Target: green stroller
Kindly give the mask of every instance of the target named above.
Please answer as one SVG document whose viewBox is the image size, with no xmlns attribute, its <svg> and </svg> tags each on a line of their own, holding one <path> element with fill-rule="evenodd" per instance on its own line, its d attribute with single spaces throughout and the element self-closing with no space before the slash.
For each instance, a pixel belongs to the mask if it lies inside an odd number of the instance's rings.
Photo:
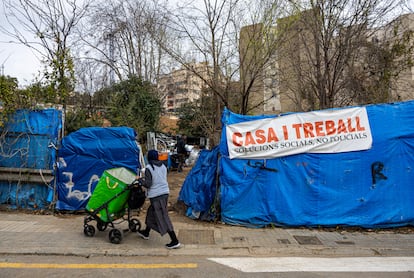
<svg viewBox="0 0 414 278">
<path fill-rule="evenodd" d="M 136 175 L 124 167 L 105 170 L 93 192 L 86 206 L 87 215 L 84 219 L 84 234 L 89 237 L 93 237 L 96 231 L 94 226 L 89 223 L 96 220 L 96 226 L 99 231 L 105 231 L 108 226 L 110 226 L 109 237 L 110 242 L 116 244 L 122 243 L 123 232 L 129 231 L 136 232 L 141 228 L 141 223 L 138 218 L 132 216 L 132 211 L 141 208 L 145 201 L 145 193 L 142 188 L 142 185 L 139 179 L 136 179 Z M 128 220 L 128 229 L 122 231 L 114 226 L 121 223 Z"/>
</svg>

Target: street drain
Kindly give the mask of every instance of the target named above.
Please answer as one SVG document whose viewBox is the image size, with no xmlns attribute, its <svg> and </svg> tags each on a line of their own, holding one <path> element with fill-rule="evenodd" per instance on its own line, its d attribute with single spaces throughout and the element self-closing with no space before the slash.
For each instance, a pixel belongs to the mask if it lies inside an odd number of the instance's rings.
<svg viewBox="0 0 414 278">
<path fill-rule="evenodd" d="M 290 241 L 287 239 L 277 239 L 278 243 L 281 244 L 290 244 Z"/>
<path fill-rule="evenodd" d="M 185 244 L 204 244 L 206 245 L 215 244 L 214 235 L 214 231 L 212 230 L 197 230 L 181 229 L 180 231 L 179 229 L 178 237 L 181 242 Z"/>
<path fill-rule="evenodd" d="M 293 236 L 299 244 L 304 245 L 323 245 L 321 241 L 315 236 Z"/>
</svg>

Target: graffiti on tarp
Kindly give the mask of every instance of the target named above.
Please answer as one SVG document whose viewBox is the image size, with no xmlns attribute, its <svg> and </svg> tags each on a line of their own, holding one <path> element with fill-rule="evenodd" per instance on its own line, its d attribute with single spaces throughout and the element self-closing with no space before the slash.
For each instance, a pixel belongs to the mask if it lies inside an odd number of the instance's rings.
<svg viewBox="0 0 414 278">
<path fill-rule="evenodd" d="M 378 161 L 377 161 L 373 163 L 372 162 L 371 167 L 372 183 L 372 187 L 375 188 L 377 181 L 382 180 L 386 180 L 387 178 L 382 172 L 384 169 L 384 165 L 382 162 Z"/>
<path fill-rule="evenodd" d="M 62 172 L 62 175 L 67 178 L 67 181 L 63 183 L 65 187 L 68 191 L 67 192 L 66 198 L 74 198 L 80 201 L 86 200 L 91 196 L 92 192 L 92 186 L 95 182 L 99 181 L 99 176 L 95 174 L 92 175 L 89 180 L 88 184 L 87 191 L 82 191 L 77 189 L 73 190 L 75 186 L 75 182 L 73 182 L 73 172 Z M 59 163 L 62 168 L 63 168 L 67 166 L 66 162 L 63 158 L 59 158 Z"/>
<path fill-rule="evenodd" d="M 254 168 L 258 168 L 262 170 L 265 170 L 273 172 L 278 172 L 278 170 L 274 168 L 270 168 L 266 166 L 266 161 L 262 162 L 258 161 L 254 162 L 254 164 L 250 162 L 250 159 L 247 163 L 247 166 Z"/>
<path fill-rule="evenodd" d="M 91 196 L 92 190 L 92 184 L 95 182 L 99 181 L 99 177 L 100 176 L 93 174 L 89 180 L 88 186 L 88 190 L 87 191 L 73 190 L 73 186 L 74 188 L 75 184 L 73 181 L 73 173 L 71 172 L 63 172 L 62 174 L 68 178 L 68 182 L 64 183 L 65 186 L 68 190 L 67 198 L 73 198 L 77 199 L 81 201 L 86 200 Z"/>
</svg>

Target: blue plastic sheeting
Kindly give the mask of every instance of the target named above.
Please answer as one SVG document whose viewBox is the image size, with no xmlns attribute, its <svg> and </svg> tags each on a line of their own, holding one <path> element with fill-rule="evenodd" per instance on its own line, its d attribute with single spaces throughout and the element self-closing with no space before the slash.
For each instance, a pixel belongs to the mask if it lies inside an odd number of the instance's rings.
<svg viewBox="0 0 414 278">
<path fill-rule="evenodd" d="M 183 184 L 179 194 L 178 200 L 183 201 L 188 208 L 187 212 L 187 216 L 195 218 L 215 218 L 217 215 L 209 215 L 214 212 L 210 210 L 213 204 L 216 195 L 217 167 L 219 151 L 219 147 L 215 147 L 211 151 L 207 150 L 202 150 L 195 164 L 186 178 Z"/>
<path fill-rule="evenodd" d="M 53 170 L 56 159 L 56 147 L 58 143 L 59 133 L 62 128 L 62 112 L 55 109 L 47 109 L 43 110 L 18 110 L 10 116 L 4 127 L 0 131 L 5 135 L 0 143 L 1 147 L 0 156 L 0 167 L 15 168 L 25 168 L 45 170 Z M 44 183 L 39 184 L 35 183 L 0 181 L 0 204 L 6 204 L 11 208 L 42 209 L 47 207 L 50 202 L 49 198 L 52 191 L 52 185 Z"/>
<path fill-rule="evenodd" d="M 16 110 L 14 114 L 12 114 L 7 123 L 5 129 L 11 132 L 37 134 L 46 134 L 53 138 L 57 138 L 59 133 L 62 126 L 62 113 L 60 110 L 52 109 L 46 109 L 42 110 Z"/>
<path fill-rule="evenodd" d="M 123 167 L 127 168 L 136 173 L 138 168 L 141 168 L 139 161 L 139 149 L 136 140 L 136 133 L 133 128 L 123 127 L 114 127 L 108 128 L 91 127 L 87 128 L 83 128 L 64 137 L 59 152 L 59 159 L 57 175 L 57 186 L 58 200 L 56 204 L 56 209 L 74 211 L 84 209 L 100 177 L 105 170 L 114 168 Z"/>
<path fill-rule="evenodd" d="M 2 131 L 6 132 L 4 141 L 1 142 L 2 148 L 0 154 L 0 167 L 30 168 L 35 169 L 47 169 L 51 170 L 56 160 L 56 151 L 55 147 L 58 141 L 59 133 L 62 127 L 62 115 L 61 111 L 54 109 L 46 109 L 44 110 L 31 111 L 29 110 L 17 110 L 8 121 Z"/>
<path fill-rule="evenodd" d="M 46 209 L 50 203 L 50 194 L 51 192 L 49 187 L 43 184 L 21 184 L 5 182 L 0 182 L 0 203 L 7 204 L 9 209 L 29 209 L 33 210 L 40 209 Z"/>
<path fill-rule="evenodd" d="M 414 225 L 414 187 L 411 183 L 414 179 L 414 101 L 390 104 L 372 105 L 366 107 L 373 139 L 372 149 L 352 152 L 321 154 L 312 154 L 306 153 L 271 159 L 229 159 L 225 126 L 259 118 L 234 114 L 230 110 L 225 110 L 222 117 L 223 129 L 220 147 L 220 166 L 221 218 L 225 223 L 255 227 L 261 227 L 269 224 L 287 226 L 331 226 L 390 227 Z"/>
</svg>

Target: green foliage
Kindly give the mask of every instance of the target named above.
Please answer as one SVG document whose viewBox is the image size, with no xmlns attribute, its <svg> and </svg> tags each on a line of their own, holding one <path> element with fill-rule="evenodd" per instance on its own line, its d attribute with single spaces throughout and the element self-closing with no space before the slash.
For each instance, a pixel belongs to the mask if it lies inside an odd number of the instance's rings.
<svg viewBox="0 0 414 278">
<path fill-rule="evenodd" d="M 3 103 L 5 107 L 8 107 L 12 105 L 15 99 L 15 95 L 17 91 L 18 86 L 18 82 L 16 78 L 11 77 L 7 76 L 0 76 L 0 99 Z"/>
<path fill-rule="evenodd" d="M 363 73 L 354 69 L 355 75 L 353 84 L 359 92 L 357 99 L 360 103 L 366 104 L 375 103 L 382 103 L 392 101 L 397 101 L 400 99 L 395 99 L 391 93 L 394 84 L 402 72 L 409 69 L 413 66 L 412 55 L 414 48 L 413 33 L 410 29 L 402 32 L 398 31 L 400 26 L 398 25 L 394 27 L 394 33 L 395 37 L 391 40 L 380 43 L 367 43 L 366 48 L 366 54 L 363 61 L 366 66 Z"/>
<path fill-rule="evenodd" d="M 73 92 L 75 81 L 74 68 L 73 59 L 70 53 L 69 48 L 62 46 L 53 54 L 53 58 L 48 63 L 48 68 L 45 68 L 44 76 L 48 82 L 48 94 L 50 98 L 56 98 L 56 102 L 65 104 L 67 98 L 71 92 Z"/>
<path fill-rule="evenodd" d="M 145 139 L 146 132 L 157 130 L 157 126 L 159 121 L 159 116 L 161 112 L 161 104 L 156 91 L 152 84 L 142 80 L 132 75 L 129 79 L 113 85 L 113 86 L 95 94 L 95 99 L 100 99 L 101 103 L 107 107 L 105 117 L 111 122 L 113 126 L 128 126 L 133 128 L 137 131 L 138 135 Z"/>
<path fill-rule="evenodd" d="M 5 118 L 7 118 L 7 115 L 11 113 L 17 108 L 16 105 L 16 100 L 18 92 L 18 83 L 17 79 L 12 77 L 6 76 L 0 76 L 0 106 L 2 106 L 2 112 L 0 115 L 0 127 L 3 126 Z"/>
<path fill-rule="evenodd" d="M 56 94 L 54 90 L 49 86 L 38 81 L 31 84 L 24 89 L 21 90 L 21 94 L 25 96 L 24 97 L 26 101 L 20 103 L 21 108 L 29 108 L 36 109 L 38 104 L 41 103 L 45 104 L 46 103 L 55 103 L 56 101 Z"/>
<path fill-rule="evenodd" d="M 73 112 L 68 112 L 66 115 L 65 122 L 65 126 L 66 134 L 68 134 L 77 130 L 84 127 L 102 126 L 103 121 L 102 118 L 97 115 L 90 116 L 88 112 L 89 111 L 87 111 L 83 109 L 79 109 Z"/>
<path fill-rule="evenodd" d="M 198 119 L 198 111 L 200 111 L 200 109 L 195 105 L 191 103 L 187 103 L 177 109 L 179 111 L 177 111 L 179 115 L 178 128 L 178 133 L 196 137 L 198 136 L 202 136 L 203 132 L 202 133 L 202 128 Z"/>
<path fill-rule="evenodd" d="M 205 95 L 201 97 L 198 101 L 191 103 L 187 103 L 183 105 L 179 108 L 177 110 L 179 117 L 178 125 L 179 133 L 188 135 L 196 137 L 207 136 L 212 139 L 215 129 L 216 109 L 216 105 L 215 98 L 206 92 L 204 92 Z"/>
</svg>

